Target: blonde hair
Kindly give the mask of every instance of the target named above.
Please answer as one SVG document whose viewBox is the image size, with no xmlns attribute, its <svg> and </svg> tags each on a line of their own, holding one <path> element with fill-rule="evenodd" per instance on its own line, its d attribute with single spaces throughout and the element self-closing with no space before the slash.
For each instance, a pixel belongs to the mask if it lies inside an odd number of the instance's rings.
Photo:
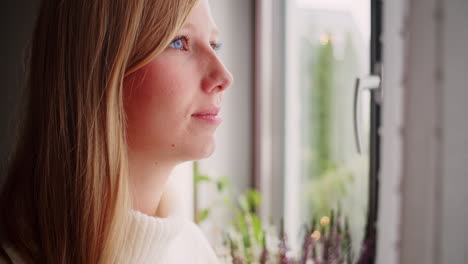
<svg viewBox="0 0 468 264">
<path fill-rule="evenodd" d="M 131 203 L 128 185 L 125 122 L 125 114 L 123 106 L 123 78 L 153 59 L 165 49 L 186 19 L 196 0 L 43 0 L 34 32 L 28 69 L 27 98 L 22 133 L 9 166 L 8 177 L 0 196 L 0 243 L 9 245 L 29 263 L 117 263 L 116 254 L 122 246 Z"/>
</svg>

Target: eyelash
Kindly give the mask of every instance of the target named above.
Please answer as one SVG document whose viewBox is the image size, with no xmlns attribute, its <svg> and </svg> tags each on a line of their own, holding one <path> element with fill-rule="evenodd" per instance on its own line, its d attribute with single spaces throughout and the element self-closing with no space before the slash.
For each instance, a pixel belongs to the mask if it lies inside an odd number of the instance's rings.
<svg viewBox="0 0 468 264">
<path fill-rule="evenodd" d="M 183 50 L 181 51 L 185 51 L 189 50 L 187 48 L 189 44 L 189 38 L 185 35 L 180 35 L 182 36 L 178 36 L 172 40 L 170 44 L 174 43 L 174 42 L 179 40 L 183 40 L 185 41 Z M 210 42 L 210 45 L 213 49 L 216 52 L 220 51 L 222 47 L 222 43 L 220 42 Z"/>
</svg>

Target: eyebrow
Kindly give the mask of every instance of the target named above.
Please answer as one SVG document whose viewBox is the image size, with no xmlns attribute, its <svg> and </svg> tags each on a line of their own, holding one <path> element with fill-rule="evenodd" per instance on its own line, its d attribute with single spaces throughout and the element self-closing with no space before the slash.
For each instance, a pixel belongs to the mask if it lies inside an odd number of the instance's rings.
<svg viewBox="0 0 468 264">
<path fill-rule="evenodd" d="M 212 29 L 211 33 L 211 37 L 217 37 L 219 34 L 219 28 L 215 26 Z M 194 30 L 196 29 L 195 25 L 191 23 L 187 23 L 182 26 L 182 29 L 186 29 L 186 28 Z"/>
</svg>

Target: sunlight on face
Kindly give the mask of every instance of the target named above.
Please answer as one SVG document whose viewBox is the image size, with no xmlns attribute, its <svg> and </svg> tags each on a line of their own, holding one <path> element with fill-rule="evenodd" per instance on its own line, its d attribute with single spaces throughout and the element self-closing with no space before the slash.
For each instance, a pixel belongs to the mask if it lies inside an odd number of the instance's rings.
<svg viewBox="0 0 468 264">
<path fill-rule="evenodd" d="M 214 133 L 221 121 L 218 115 L 221 106 L 223 91 L 232 84 L 232 77 L 218 57 L 216 51 L 219 47 L 217 36 L 217 29 L 214 23 L 207 0 L 200 0 L 191 12 L 186 22 L 169 46 L 155 59 L 137 71 L 126 78 L 124 99 L 127 118 L 127 129 L 129 148 L 131 152 L 149 156 L 156 161 L 176 163 L 208 157 L 213 151 L 215 146 Z"/>
</svg>

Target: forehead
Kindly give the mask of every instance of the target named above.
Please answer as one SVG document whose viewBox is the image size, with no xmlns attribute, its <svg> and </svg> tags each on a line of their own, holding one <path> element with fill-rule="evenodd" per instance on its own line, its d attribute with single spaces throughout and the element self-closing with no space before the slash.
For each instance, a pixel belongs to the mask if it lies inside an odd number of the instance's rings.
<svg viewBox="0 0 468 264">
<path fill-rule="evenodd" d="M 211 11 L 208 0 L 198 0 L 196 4 L 189 14 L 185 23 L 182 27 L 181 30 L 199 31 L 200 32 L 206 33 L 212 36 L 217 36 L 219 31 L 216 25 L 212 16 Z"/>
</svg>

